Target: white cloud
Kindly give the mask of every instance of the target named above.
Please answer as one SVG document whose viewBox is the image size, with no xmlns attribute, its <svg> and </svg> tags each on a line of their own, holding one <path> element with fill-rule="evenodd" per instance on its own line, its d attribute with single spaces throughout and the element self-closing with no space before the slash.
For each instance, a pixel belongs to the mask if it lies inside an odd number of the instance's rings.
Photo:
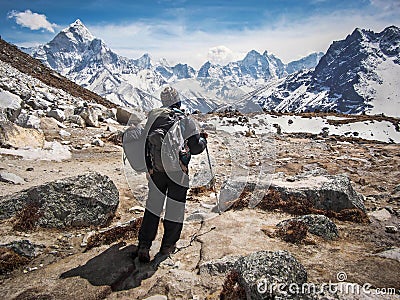
<svg viewBox="0 0 400 300">
<path fill-rule="evenodd" d="M 33 12 L 29 10 L 25 10 L 24 12 L 13 11 L 9 12 L 8 17 L 9 19 L 15 18 L 16 23 L 24 27 L 26 27 L 32 30 L 36 30 L 43 29 L 47 30 L 53 33 L 55 32 L 54 28 L 58 25 L 52 24 L 48 21 L 46 16 L 42 14 L 34 13 Z"/>
<path fill-rule="evenodd" d="M 225 46 L 222 45 L 220 46 L 213 47 L 209 49 L 207 57 L 210 62 L 216 64 L 224 65 L 228 63 L 233 60 L 234 56 L 232 50 L 231 50 Z"/>
</svg>

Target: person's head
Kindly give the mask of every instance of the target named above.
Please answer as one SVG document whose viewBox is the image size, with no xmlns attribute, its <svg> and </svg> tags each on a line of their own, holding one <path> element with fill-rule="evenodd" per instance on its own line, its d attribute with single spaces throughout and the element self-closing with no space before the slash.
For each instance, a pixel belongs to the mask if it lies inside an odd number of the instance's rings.
<svg viewBox="0 0 400 300">
<path fill-rule="evenodd" d="M 162 103 L 163 106 L 166 107 L 175 107 L 180 108 L 181 104 L 180 98 L 178 93 L 177 90 L 172 87 L 167 87 L 161 92 L 160 96 Z"/>
</svg>

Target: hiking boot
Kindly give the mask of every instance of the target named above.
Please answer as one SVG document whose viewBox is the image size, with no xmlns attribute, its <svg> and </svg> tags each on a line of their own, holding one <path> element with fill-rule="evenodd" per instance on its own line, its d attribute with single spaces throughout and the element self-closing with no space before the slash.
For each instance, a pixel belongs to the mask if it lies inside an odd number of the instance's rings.
<svg viewBox="0 0 400 300">
<path fill-rule="evenodd" d="M 150 262 L 150 258 L 149 249 L 144 247 L 140 247 L 138 250 L 138 251 L 137 255 L 140 262 L 146 263 Z"/>
<path fill-rule="evenodd" d="M 172 244 L 174 245 L 169 245 L 161 246 L 160 251 L 161 254 L 164 255 L 168 255 L 173 254 L 176 249 L 176 244 Z"/>
</svg>

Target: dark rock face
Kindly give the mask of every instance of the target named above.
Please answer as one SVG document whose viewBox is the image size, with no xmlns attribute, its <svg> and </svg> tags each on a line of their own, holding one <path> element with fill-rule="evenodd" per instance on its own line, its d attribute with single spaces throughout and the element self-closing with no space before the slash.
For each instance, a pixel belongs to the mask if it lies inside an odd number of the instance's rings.
<svg viewBox="0 0 400 300">
<path fill-rule="evenodd" d="M 279 251 L 275 252 L 269 251 L 259 251 L 238 259 L 233 268 L 239 275 L 239 284 L 245 289 L 246 299 L 279 299 L 297 299 L 295 295 L 290 295 L 289 290 L 289 285 L 294 284 L 300 286 L 307 282 L 307 273 L 304 267 L 287 251 Z"/>
<path fill-rule="evenodd" d="M 291 221 L 297 221 L 306 224 L 308 228 L 308 232 L 315 235 L 320 236 L 327 240 L 331 240 L 335 239 L 339 237 L 337 226 L 327 217 L 323 215 L 306 215 L 283 221 L 277 224 L 277 227 L 283 227 L 287 225 Z"/>
<path fill-rule="evenodd" d="M 105 226 L 113 217 L 119 203 L 119 193 L 114 183 L 106 176 L 96 173 L 90 173 L 51 182 L 40 186 L 33 187 L 15 194 L 5 196 L 0 198 L 0 219 L 4 219 L 12 217 L 31 205 L 37 209 L 39 217 L 35 224 L 42 227 L 56 228 L 95 226 Z"/>
<path fill-rule="evenodd" d="M 22 240 L 18 241 L 14 241 L 8 244 L 4 245 L 0 245 L 0 247 L 4 247 L 12 250 L 19 255 L 29 258 L 34 258 L 37 254 L 37 250 L 35 249 L 39 247 L 38 246 L 33 244 L 28 240 Z"/>
</svg>

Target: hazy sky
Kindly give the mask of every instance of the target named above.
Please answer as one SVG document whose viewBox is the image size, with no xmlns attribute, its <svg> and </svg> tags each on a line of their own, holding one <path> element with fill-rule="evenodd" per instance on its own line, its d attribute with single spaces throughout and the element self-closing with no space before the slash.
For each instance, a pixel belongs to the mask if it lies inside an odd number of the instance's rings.
<svg viewBox="0 0 400 300">
<path fill-rule="evenodd" d="M 93 35 L 101 39 L 114 51 L 121 55 L 131 58 L 137 58 L 148 52 L 154 61 L 164 57 L 172 64 L 183 62 L 198 68 L 208 60 L 223 64 L 231 60 L 242 59 L 247 52 L 253 49 L 261 53 L 266 50 L 280 58 L 286 63 L 316 51 L 326 51 L 332 41 L 343 39 L 357 27 L 380 32 L 386 27 L 392 25 L 400 26 L 400 0 L 275 0 L 219 1 L 215 0 L 193 1 L 188 0 L 128 1 L 116 0 L 76 1 L 24 0 L 12 1 L 0 0 L 0 33 L 3 39 L 19 46 L 29 46 L 47 43 L 59 32 L 77 19 L 81 20 Z"/>
</svg>

